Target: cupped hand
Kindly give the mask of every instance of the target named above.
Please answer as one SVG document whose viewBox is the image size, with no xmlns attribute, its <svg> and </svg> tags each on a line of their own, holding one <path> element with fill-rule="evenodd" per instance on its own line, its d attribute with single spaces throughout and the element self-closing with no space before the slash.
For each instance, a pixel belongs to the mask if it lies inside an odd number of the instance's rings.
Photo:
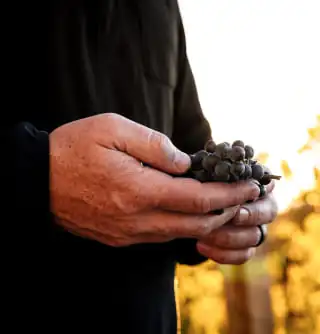
<svg viewBox="0 0 320 334">
<path fill-rule="evenodd" d="M 248 204 L 242 205 L 233 219 L 223 226 L 215 230 L 208 236 L 200 240 L 197 244 L 198 251 L 203 255 L 221 264 L 242 264 L 251 259 L 254 255 L 256 250 L 256 246 L 259 242 L 261 237 L 261 232 L 257 225 L 263 225 L 272 223 L 277 216 L 278 208 L 274 196 L 272 192 L 274 188 L 274 181 L 266 187 L 266 196 L 252 203 Z"/>
</svg>

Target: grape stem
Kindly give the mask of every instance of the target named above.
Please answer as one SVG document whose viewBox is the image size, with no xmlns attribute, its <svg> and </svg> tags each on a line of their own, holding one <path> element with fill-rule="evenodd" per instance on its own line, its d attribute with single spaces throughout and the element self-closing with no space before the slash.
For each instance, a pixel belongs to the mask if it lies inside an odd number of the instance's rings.
<svg viewBox="0 0 320 334">
<path fill-rule="evenodd" d="M 281 176 L 270 174 L 268 174 L 267 177 L 271 179 L 273 179 L 280 180 L 281 178 Z"/>
</svg>

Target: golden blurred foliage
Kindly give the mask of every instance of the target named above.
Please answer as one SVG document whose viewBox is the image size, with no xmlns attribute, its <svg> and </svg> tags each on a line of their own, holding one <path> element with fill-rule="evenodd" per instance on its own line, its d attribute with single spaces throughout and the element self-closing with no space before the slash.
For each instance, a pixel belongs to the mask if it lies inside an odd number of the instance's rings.
<svg viewBox="0 0 320 334">
<path fill-rule="evenodd" d="M 218 334 L 226 320 L 226 307 L 224 295 L 224 278 L 222 274 L 214 263 L 208 261 L 196 267 L 183 266 L 179 266 L 177 270 L 179 297 L 182 326 L 182 331 L 186 333 L 207 333 Z"/>
<path fill-rule="evenodd" d="M 314 146 L 320 143 L 320 115 L 317 115 L 317 123 L 315 127 L 308 129 L 308 131 L 309 139 L 305 145 L 298 150 L 299 154 L 300 153 L 304 151 L 312 149 Z"/>
<path fill-rule="evenodd" d="M 288 162 L 283 160 L 282 162 L 281 160 L 281 169 L 284 177 L 288 179 L 292 177 L 292 171 L 288 163 Z"/>
<path fill-rule="evenodd" d="M 320 333 L 320 168 L 315 167 L 314 171 L 316 181 L 314 189 L 301 193 L 300 197 L 288 208 L 286 212 L 278 216 L 274 224 L 270 226 L 266 253 L 257 260 L 253 260 L 244 266 L 232 267 L 225 266 L 221 267 L 210 261 L 194 267 L 182 266 L 177 267 L 177 279 L 179 283 L 179 300 L 181 316 L 181 328 L 182 334 L 224 334 L 229 333 L 228 322 L 232 318 L 230 304 L 235 303 L 234 299 L 228 300 L 231 295 L 227 293 L 226 282 L 230 285 L 231 279 L 236 277 L 243 283 L 241 289 L 257 283 L 268 287 L 270 300 L 274 334 L 313 334 Z M 310 140 L 301 151 L 311 149 L 313 145 L 320 145 L 320 114 L 317 126 L 313 129 L 309 129 Z M 255 313 L 257 308 L 256 299 L 242 300 L 243 308 L 247 307 L 250 312 Z M 252 325 L 249 333 L 259 334 L 264 333 L 262 324 L 254 330 Z M 287 176 L 290 176 L 290 168 L 284 161 L 282 166 Z M 239 316 L 237 321 L 240 329 L 242 323 L 251 319 Z M 234 283 L 235 289 L 241 295 L 239 286 Z M 237 276 L 231 276 L 232 270 Z M 265 264 L 266 270 L 262 269 Z"/>
<path fill-rule="evenodd" d="M 267 162 L 269 158 L 269 154 L 264 152 L 260 153 L 259 153 L 256 158 L 263 164 L 267 164 L 265 163 Z"/>
</svg>

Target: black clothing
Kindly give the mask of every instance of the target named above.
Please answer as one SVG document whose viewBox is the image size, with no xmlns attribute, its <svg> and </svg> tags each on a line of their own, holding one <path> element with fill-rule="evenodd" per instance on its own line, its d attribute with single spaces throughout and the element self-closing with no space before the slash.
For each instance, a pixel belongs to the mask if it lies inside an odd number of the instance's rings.
<svg viewBox="0 0 320 334">
<path fill-rule="evenodd" d="M 10 106 L 10 115 L 1 124 L 2 150 L 7 162 L 1 166 L 13 182 L 6 190 L 8 195 L 2 205 L 2 210 L 10 215 L 2 223 L 9 227 L 5 277 L 8 281 L 5 287 L 10 296 L 6 309 L 15 320 L 11 325 L 23 324 L 24 330 L 34 330 L 39 327 L 44 334 L 54 326 L 63 331 L 66 327 L 62 320 L 72 325 L 73 331 L 89 323 L 105 333 L 176 334 L 176 317 L 173 280 L 176 263 L 196 264 L 206 260 L 196 252 L 194 240 L 182 240 L 161 244 L 139 245 L 118 249 L 76 237 L 57 228 L 50 217 L 49 196 L 49 133 L 64 123 L 100 113 L 108 112 L 117 113 L 168 135 L 176 146 L 188 153 L 201 149 L 211 134 L 209 126 L 202 113 L 193 77 L 186 54 L 185 38 L 177 0 L 55 0 L 36 4 L 32 2 L 22 3 L 18 12 L 14 7 L 7 13 L 14 13 L 9 30 L 11 37 L 6 37 L 2 47 L 7 58 L 6 99 Z M 91 328 L 88 333 L 97 332 Z"/>
</svg>

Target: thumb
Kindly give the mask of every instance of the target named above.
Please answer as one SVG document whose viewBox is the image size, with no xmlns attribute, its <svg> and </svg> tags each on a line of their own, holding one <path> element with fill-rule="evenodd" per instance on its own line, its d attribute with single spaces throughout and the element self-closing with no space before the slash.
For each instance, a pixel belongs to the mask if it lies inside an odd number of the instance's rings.
<svg viewBox="0 0 320 334">
<path fill-rule="evenodd" d="M 116 123 L 113 129 L 115 130 L 114 143 L 117 149 L 128 154 L 140 161 L 155 168 L 170 174 L 181 174 L 186 172 L 190 166 L 191 161 L 189 156 L 175 147 L 168 137 L 161 133 L 123 117 L 119 115 L 115 115 Z"/>
</svg>

